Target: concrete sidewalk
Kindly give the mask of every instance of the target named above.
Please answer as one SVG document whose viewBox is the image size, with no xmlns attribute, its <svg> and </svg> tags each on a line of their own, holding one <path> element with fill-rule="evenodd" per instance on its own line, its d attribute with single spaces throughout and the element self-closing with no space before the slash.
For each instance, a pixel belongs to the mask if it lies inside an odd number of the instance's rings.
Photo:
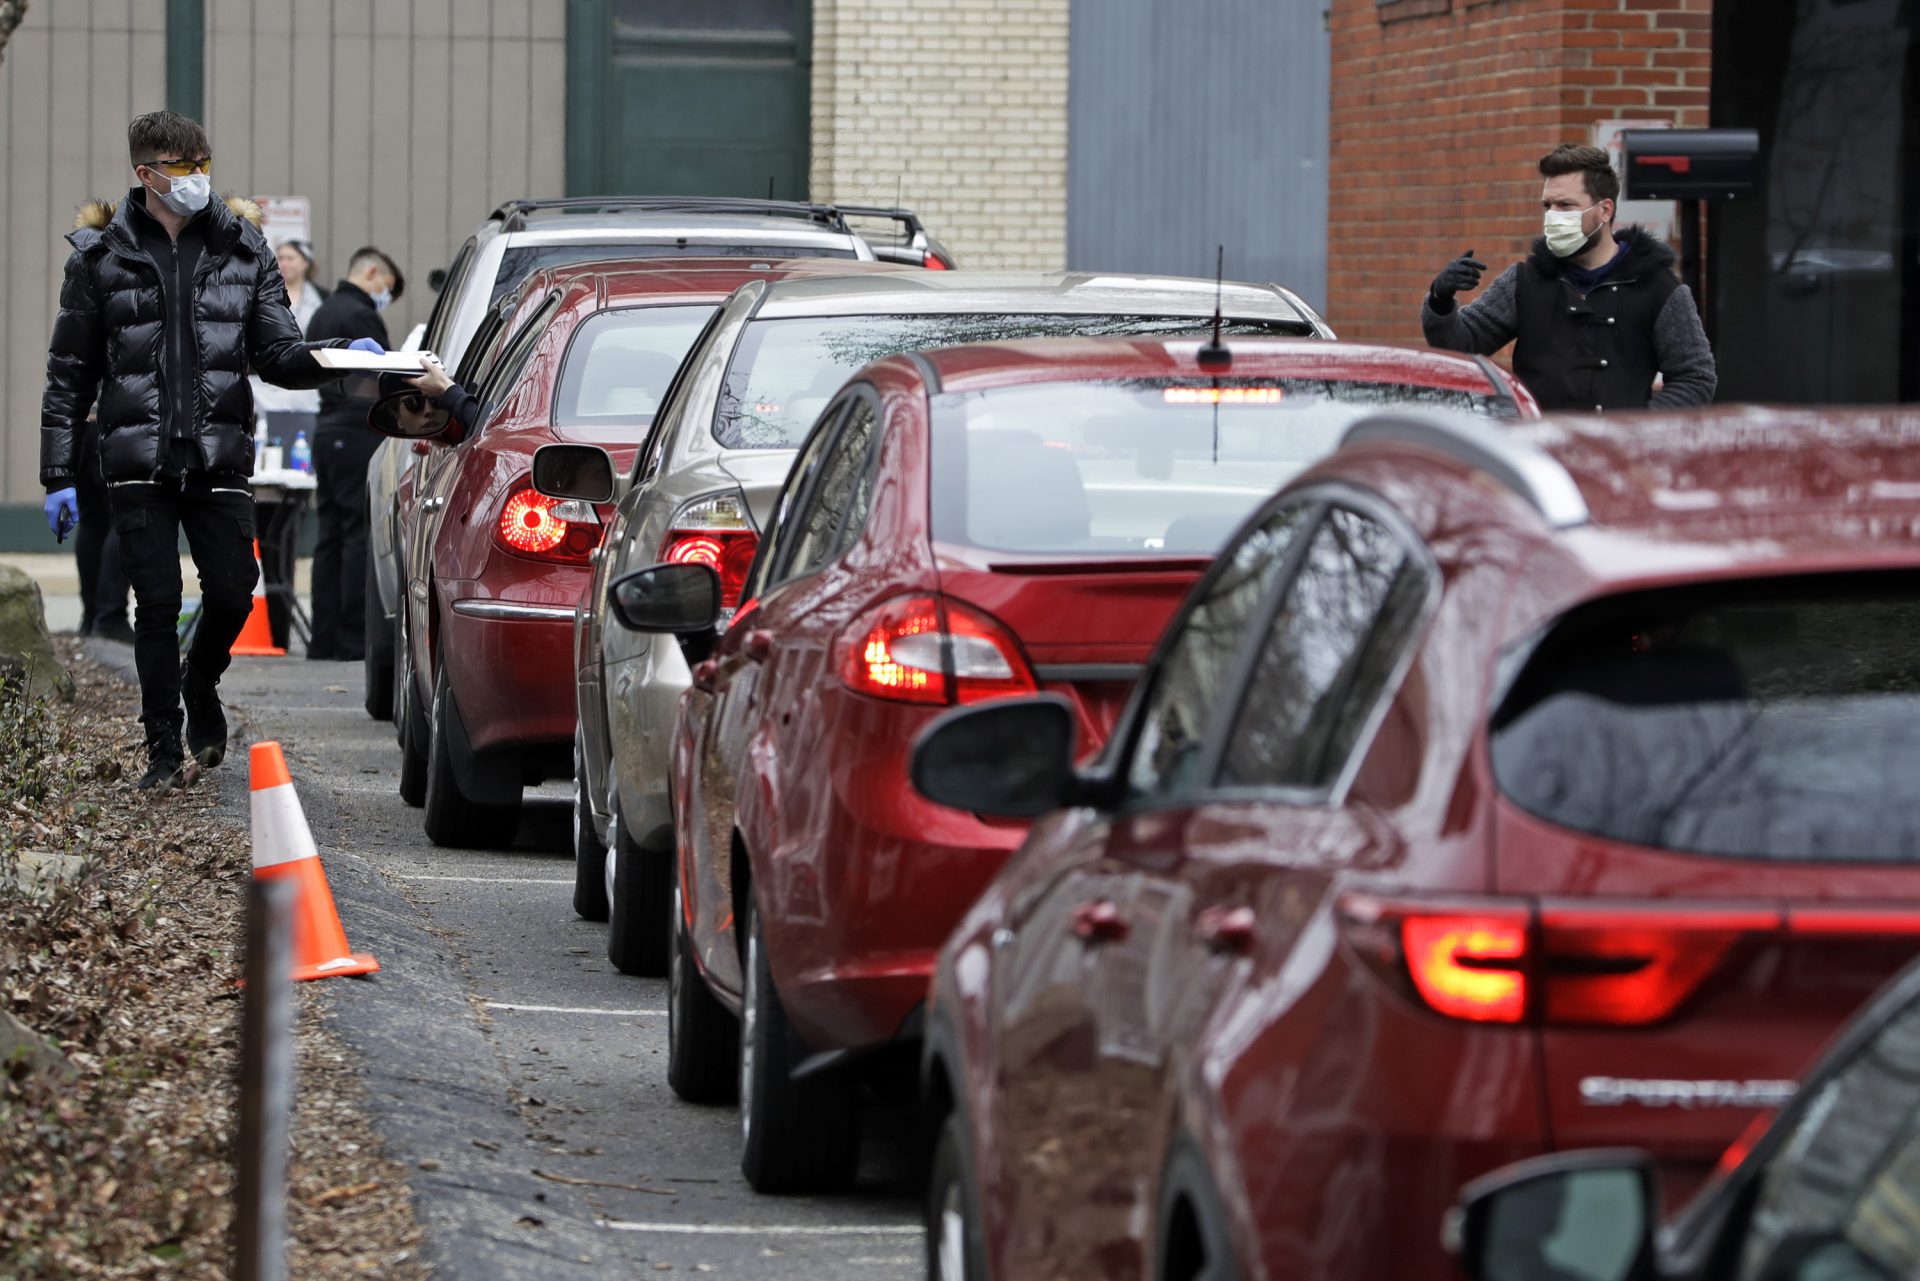
<svg viewBox="0 0 1920 1281">
<path fill-rule="evenodd" d="M 44 602 L 47 625 L 51 633 L 72 632 L 77 628 L 81 612 L 78 576 L 75 558 L 71 551 L 62 551 L 47 553 L 0 553 L 0 564 L 23 570 L 39 585 Z M 311 579 L 311 558 L 300 558 L 295 565 L 295 588 L 310 606 Z M 181 557 L 183 597 L 190 600 L 198 596 L 198 578 L 190 559 Z"/>
</svg>

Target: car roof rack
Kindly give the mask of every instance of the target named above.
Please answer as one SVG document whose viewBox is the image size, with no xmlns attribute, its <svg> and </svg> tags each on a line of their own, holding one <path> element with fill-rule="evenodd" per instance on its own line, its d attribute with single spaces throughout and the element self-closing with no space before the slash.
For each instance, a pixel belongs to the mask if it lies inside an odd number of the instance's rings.
<svg viewBox="0 0 1920 1281">
<path fill-rule="evenodd" d="M 1353 424 L 1343 436 L 1341 447 L 1365 443 L 1392 443 L 1412 445 L 1442 453 L 1494 479 L 1528 503 L 1555 529 L 1574 528 L 1590 522 L 1590 512 L 1578 487 L 1566 467 L 1542 448 L 1483 418 L 1436 410 L 1407 409 L 1368 416 Z"/>
<path fill-rule="evenodd" d="M 765 200 L 731 197 L 682 196 L 592 196 L 517 200 L 502 203 L 488 218 L 501 221 L 506 231 L 524 229 L 528 215 L 540 213 L 584 214 L 667 213 L 704 214 L 729 214 L 798 219 L 816 223 L 838 233 L 853 234 L 836 206 L 806 202 Z"/>
<path fill-rule="evenodd" d="M 835 208 L 844 216 L 888 220 L 901 224 L 901 246 L 917 246 L 925 243 L 925 226 L 914 212 L 906 208 L 896 207 L 836 204 Z"/>
</svg>

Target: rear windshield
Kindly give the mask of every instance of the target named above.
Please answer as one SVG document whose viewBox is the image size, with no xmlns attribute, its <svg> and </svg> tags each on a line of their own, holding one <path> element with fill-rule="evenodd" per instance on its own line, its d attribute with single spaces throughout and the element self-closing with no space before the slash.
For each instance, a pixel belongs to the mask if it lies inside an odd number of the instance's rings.
<svg viewBox="0 0 1920 1281">
<path fill-rule="evenodd" d="M 933 535 L 940 542 L 1018 553 L 1084 555 L 1215 554 L 1249 511 L 1305 467 L 1333 450 L 1351 423 L 1384 407 L 1419 403 L 1490 415 L 1492 398 L 1395 382 L 1311 379 L 1140 380 L 1032 385 L 941 397 L 935 412 Z"/>
<path fill-rule="evenodd" d="M 1920 753 L 1920 576 L 1905 574 L 1802 578 L 1659 592 L 1600 602 L 1576 611 L 1554 628 L 1527 663 L 1492 721 L 1492 758 L 1499 787 L 1519 807 L 1557 825 L 1619 841 L 1678 851 L 1765 859 L 1846 862 L 1920 861 L 1920 791 L 1912 781 Z"/>
<path fill-rule="evenodd" d="M 692 240 L 682 243 L 571 243 L 516 246 L 504 251 L 490 301 L 495 302 L 511 293 L 519 284 L 541 269 L 612 260 L 666 258 L 739 258 L 766 261 L 806 258 L 856 259 L 858 254 L 851 248 L 829 248 L 819 245 L 711 244 Z"/>
<path fill-rule="evenodd" d="M 709 304 L 620 309 L 600 313 L 583 322 L 571 341 L 563 366 L 555 402 L 554 426 L 569 429 L 604 428 L 623 438 L 635 438 L 634 428 L 648 426 L 678 367 L 716 308 Z"/>
<path fill-rule="evenodd" d="M 1198 335 L 1209 331 L 1210 321 L 1188 317 L 968 314 L 769 319 L 749 324 L 735 352 L 720 397 L 713 429 L 716 440 L 726 448 L 797 448 L 834 393 L 864 365 L 899 353 L 952 345 L 1062 336 L 1162 337 Z M 1226 335 L 1300 336 L 1299 321 L 1228 322 Z"/>
</svg>

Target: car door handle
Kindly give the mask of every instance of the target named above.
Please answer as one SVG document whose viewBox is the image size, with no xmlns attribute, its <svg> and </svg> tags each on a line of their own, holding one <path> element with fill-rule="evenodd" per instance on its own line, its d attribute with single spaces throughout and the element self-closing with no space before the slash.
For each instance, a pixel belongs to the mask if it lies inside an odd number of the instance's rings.
<svg viewBox="0 0 1920 1281">
<path fill-rule="evenodd" d="M 714 691 L 718 664 L 715 660 L 707 659 L 696 664 L 692 670 L 692 683 L 695 689 L 707 692 Z"/>
<path fill-rule="evenodd" d="M 774 638 L 771 632 L 757 629 L 749 632 L 744 645 L 745 655 L 751 662 L 762 662 L 772 654 Z"/>
<path fill-rule="evenodd" d="M 1098 900 L 1080 905 L 1073 914 L 1072 928 L 1075 935 L 1090 945 L 1124 940 L 1130 932 L 1130 926 L 1118 907 L 1109 900 Z"/>
<path fill-rule="evenodd" d="M 1242 956 L 1251 949 L 1256 937 L 1257 917 L 1250 907 L 1243 906 L 1228 908 L 1215 906 L 1205 909 L 1195 919 L 1195 932 L 1212 952 Z"/>
<path fill-rule="evenodd" d="M 434 497 L 428 499 L 423 505 L 426 510 L 431 511 L 436 511 L 444 507 L 447 501 L 445 497 Z"/>
</svg>

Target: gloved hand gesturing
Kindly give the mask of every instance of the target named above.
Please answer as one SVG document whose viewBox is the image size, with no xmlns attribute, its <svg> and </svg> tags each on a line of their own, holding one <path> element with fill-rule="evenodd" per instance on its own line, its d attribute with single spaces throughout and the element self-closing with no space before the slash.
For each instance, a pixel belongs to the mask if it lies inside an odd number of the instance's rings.
<svg viewBox="0 0 1920 1281">
<path fill-rule="evenodd" d="M 366 352 L 371 354 L 380 355 L 385 354 L 385 350 L 378 341 L 370 338 L 358 338 L 351 341 L 348 345 L 349 350 Z"/>
<path fill-rule="evenodd" d="M 75 487 L 67 487 L 48 493 L 42 504 L 50 529 L 61 542 L 78 522 L 77 499 Z"/>
<path fill-rule="evenodd" d="M 1430 288 L 1431 295 L 1436 303 L 1451 303 L 1456 293 L 1477 288 L 1482 273 L 1487 270 L 1487 265 L 1473 257 L 1474 251 L 1469 249 L 1446 266 L 1434 280 Z"/>
</svg>

